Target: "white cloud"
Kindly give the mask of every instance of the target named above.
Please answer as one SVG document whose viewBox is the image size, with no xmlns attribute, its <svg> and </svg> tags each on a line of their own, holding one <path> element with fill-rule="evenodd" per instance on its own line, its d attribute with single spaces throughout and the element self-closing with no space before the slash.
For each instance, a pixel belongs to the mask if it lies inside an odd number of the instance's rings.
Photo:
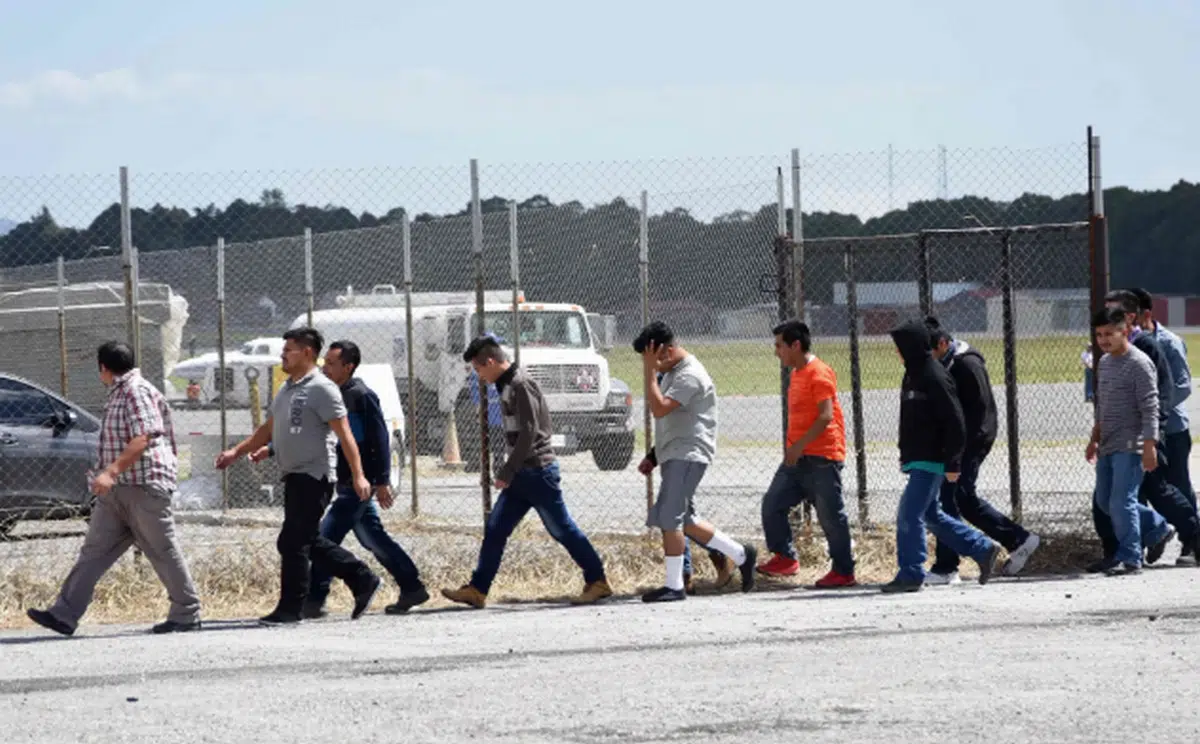
<svg viewBox="0 0 1200 744">
<path fill-rule="evenodd" d="M 39 73 L 25 80 L 0 83 L 0 106 L 11 108 L 30 108 L 42 103 L 86 104 L 111 100 L 136 101 L 144 95 L 145 88 L 135 72 L 128 68 L 118 68 L 87 76 L 64 70 L 50 70 Z"/>
</svg>

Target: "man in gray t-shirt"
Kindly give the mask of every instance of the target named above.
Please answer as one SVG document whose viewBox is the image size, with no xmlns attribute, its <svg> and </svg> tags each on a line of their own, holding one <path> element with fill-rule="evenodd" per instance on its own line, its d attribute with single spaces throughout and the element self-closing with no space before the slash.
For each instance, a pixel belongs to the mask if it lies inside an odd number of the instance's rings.
<svg viewBox="0 0 1200 744">
<path fill-rule="evenodd" d="M 285 333 L 281 367 L 288 377 L 272 404 L 270 417 L 249 437 L 217 457 L 216 468 L 224 469 L 238 459 L 271 443 L 284 479 L 284 520 L 277 543 L 281 559 L 281 595 L 276 609 L 259 621 L 267 625 L 300 623 L 304 600 L 308 594 L 312 564 L 318 565 L 324 573 L 343 580 L 355 596 L 351 619 L 357 619 L 367 608 L 382 583 L 379 577 L 345 548 L 320 535 L 319 524 L 336 486 L 336 435 L 351 470 L 355 491 L 364 502 L 372 497 L 372 489 L 363 472 L 359 454 L 339 388 L 317 369 L 316 362 L 324 342 L 320 332 L 310 328 L 296 328 Z"/>
<path fill-rule="evenodd" d="M 647 525 L 662 529 L 666 568 L 665 586 L 642 595 L 645 602 L 679 601 L 686 598 L 684 575 L 684 556 L 687 537 L 724 556 L 740 568 L 743 592 L 754 587 L 756 550 L 753 546 L 738 542 L 695 515 L 694 494 L 716 451 L 717 405 L 715 385 L 702 364 L 677 343 L 674 334 L 665 323 L 656 322 L 647 326 L 634 341 L 632 348 L 643 357 L 647 407 L 655 420 L 655 444 L 638 468 L 646 476 L 661 464 L 662 480 L 658 496 L 648 513 Z"/>
</svg>

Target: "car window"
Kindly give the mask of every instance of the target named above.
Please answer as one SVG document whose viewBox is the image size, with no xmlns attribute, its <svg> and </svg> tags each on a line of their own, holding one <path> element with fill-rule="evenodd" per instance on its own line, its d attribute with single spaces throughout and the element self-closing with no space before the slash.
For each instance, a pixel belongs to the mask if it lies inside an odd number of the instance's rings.
<svg viewBox="0 0 1200 744">
<path fill-rule="evenodd" d="M 7 378 L 0 378 L 0 423 L 19 424 L 43 424 L 55 413 L 56 408 L 51 398 L 41 391 L 23 383 Z"/>
</svg>

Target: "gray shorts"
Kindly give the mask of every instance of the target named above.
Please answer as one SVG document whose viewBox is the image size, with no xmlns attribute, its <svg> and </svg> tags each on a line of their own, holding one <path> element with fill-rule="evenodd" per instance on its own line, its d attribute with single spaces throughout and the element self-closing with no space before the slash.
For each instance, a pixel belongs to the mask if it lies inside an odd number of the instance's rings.
<svg viewBox="0 0 1200 744">
<path fill-rule="evenodd" d="M 707 463 L 679 460 L 670 460 L 661 464 L 661 483 L 656 501 L 649 511 L 646 523 L 648 527 L 657 527 L 665 531 L 677 531 L 695 522 L 694 494 L 707 469 Z"/>
</svg>

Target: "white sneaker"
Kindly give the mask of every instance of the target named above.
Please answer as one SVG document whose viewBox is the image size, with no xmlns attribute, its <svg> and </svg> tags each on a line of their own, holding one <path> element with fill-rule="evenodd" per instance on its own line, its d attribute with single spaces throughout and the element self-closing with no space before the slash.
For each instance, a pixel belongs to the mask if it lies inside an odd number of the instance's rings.
<svg viewBox="0 0 1200 744">
<path fill-rule="evenodd" d="M 1031 532 L 1028 538 L 1014 551 L 1010 555 L 1003 567 L 1002 572 L 1008 576 L 1015 576 L 1021 572 L 1030 558 L 1040 545 L 1040 536 Z"/>
<path fill-rule="evenodd" d="M 947 574 L 943 574 L 931 572 L 927 573 L 924 582 L 927 585 L 956 585 L 961 583 L 961 579 L 957 570 Z"/>
</svg>

